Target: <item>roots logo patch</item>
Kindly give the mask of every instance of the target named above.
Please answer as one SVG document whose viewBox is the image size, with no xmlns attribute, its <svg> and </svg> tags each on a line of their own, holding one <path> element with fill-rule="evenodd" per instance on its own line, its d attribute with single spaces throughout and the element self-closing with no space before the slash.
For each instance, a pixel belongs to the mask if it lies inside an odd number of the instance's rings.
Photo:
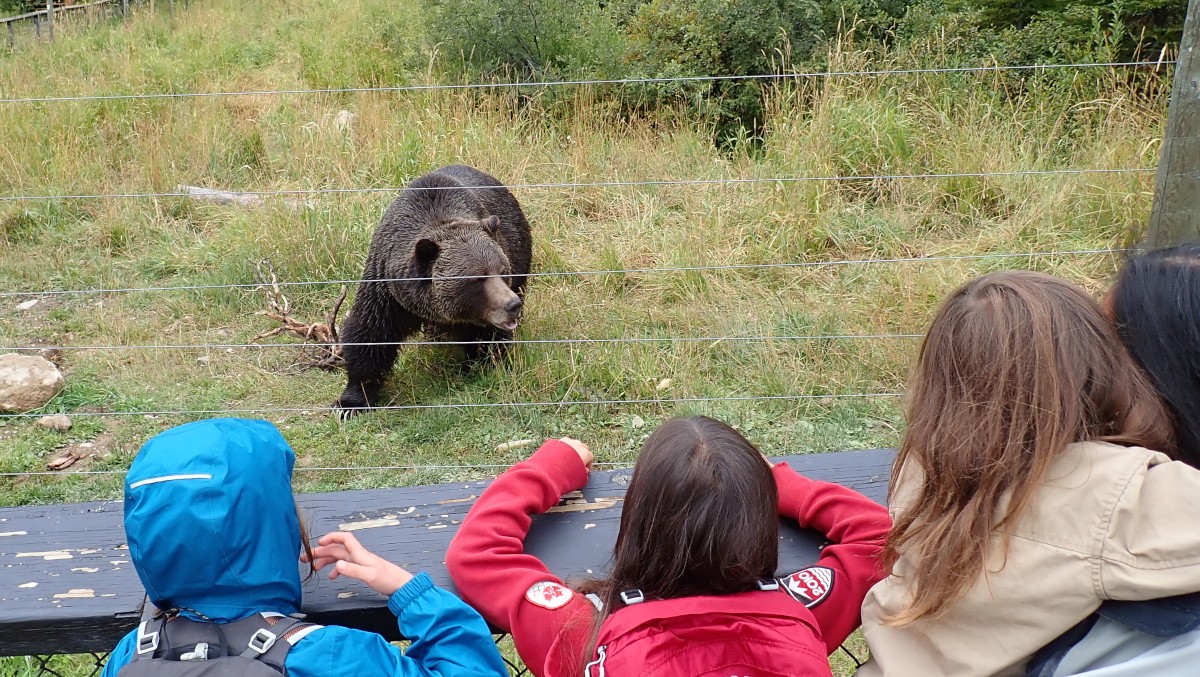
<svg viewBox="0 0 1200 677">
<path fill-rule="evenodd" d="M 535 605 L 546 609 L 553 610 L 563 607 L 572 599 L 574 592 L 561 584 L 550 581 L 543 581 L 535 584 L 529 588 L 525 595 L 526 600 Z"/>
<path fill-rule="evenodd" d="M 823 601 L 830 593 L 834 584 L 834 571 L 830 568 L 819 566 L 813 566 L 798 571 L 779 580 L 781 584 L 789 595 L 809 608 L 814 607 Z"/>
</svg>

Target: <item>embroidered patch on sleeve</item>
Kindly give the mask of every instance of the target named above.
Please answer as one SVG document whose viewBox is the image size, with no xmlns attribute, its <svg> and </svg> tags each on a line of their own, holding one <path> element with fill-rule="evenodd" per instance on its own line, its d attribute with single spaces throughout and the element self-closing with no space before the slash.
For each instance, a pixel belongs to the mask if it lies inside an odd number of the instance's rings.
<svg viewBox="0 0 1200 677">
<path fill-rule="evenodd" d="M 781 585 L 789 595 L 809 608 L 815 607 L 828 597 L 834 586 L 834 570 L 821 566 L 814 566 L 803 569 L 780 579 Z"/>
<path fill-rule="evenodd" d="M 564 606 L 572 599 L 574 592 L 561 584 L 550 581 L 544 581 L 535 584 L 529 588 L 525 595 L 526 600 L 535 605 L 550 610 L 555 610 Z"/>
</svg>

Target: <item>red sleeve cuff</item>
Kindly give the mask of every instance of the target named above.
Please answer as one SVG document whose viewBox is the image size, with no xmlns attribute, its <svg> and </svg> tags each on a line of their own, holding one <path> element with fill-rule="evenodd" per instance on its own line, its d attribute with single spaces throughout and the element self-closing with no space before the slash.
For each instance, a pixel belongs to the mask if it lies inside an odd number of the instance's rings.
<svg viewBox="0 0 1200 677">
<path fill-rule="evenodd" d="M 549 477 L 560 495 L 583 488 L 587 484 L 588 472 L 577 452 L 565 443 L 556 439 L 546 441 L 530 458 L 527 462 L 535 466 Z"/>
<path fill-rule="evenodd" d="M 785 462 L 780 462 L 771 469 L 775 480 L 779 497 L 779 515 L 793 519 L 797 519 L 802 527 L 808 527 L 808 521 L 804 519 L 802 510 L 813 487 L 814 481 L 796 472 Z"/>
</svg>

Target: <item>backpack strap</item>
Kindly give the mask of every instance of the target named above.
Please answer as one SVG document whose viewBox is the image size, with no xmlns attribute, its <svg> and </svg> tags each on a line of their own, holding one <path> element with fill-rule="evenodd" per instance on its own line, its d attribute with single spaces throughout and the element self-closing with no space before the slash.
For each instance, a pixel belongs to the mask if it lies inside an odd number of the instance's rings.
<svg viewBox="0 0 1200 677">
<path fill-rule="evenodd" d="M 239 621 L 223 624 L 161 614 L 142 622 L 137 629 L 136 650 L 132 660 L 160 658 L 171 660 L 213 660 L 225 656 L 238 656 L 262 662 L 283 675 L 287 674 L 285 662 L 291 647 L 310 633 L 325 626 L 303 622 L 299 619 L 275 613 L 258 613 Z M 173 636 L 176 641 L 168 639 L 168 621 Z"/>
<path fill-rule="evenodd" d="M 167 619 L 163 614 L 139 623 L 136 637 L 135 652 L 132 660 L 137 660 L 153 658 L 160 644 L 160 639 L 163 635 L 162 630 Z"/>
<path fill-rule="evenodd" d="M 286 676 L 285 660 L 292 646 L 306 635 L 322 626 L 305 623 L 299 619 L 276 614 L 264 614 L 260 613 L 224 626 L 224 631 L 229 640 L 229 653 L 235 656 L 240 648 L 240 656 L 263 662 Z"/>
</svg>

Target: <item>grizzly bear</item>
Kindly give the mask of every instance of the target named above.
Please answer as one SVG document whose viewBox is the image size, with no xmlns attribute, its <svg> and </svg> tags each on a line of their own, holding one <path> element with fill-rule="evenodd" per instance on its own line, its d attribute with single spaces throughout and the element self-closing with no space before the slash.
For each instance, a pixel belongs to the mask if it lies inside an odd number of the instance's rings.
<svg viewBox="0 0 1200 677">
<path fill-rule="evenodd" d="M 516 199 L 496 178 L 469 166 L 452 165 L 427 173 L 412 181 L 391 203 L 373 234 L 361 282 L 341 335 L 348 383 L 334 407 L 341 419 L 375 404 L 382 384 L 395 363 L 399 343 L 421 329 L 431 339 L 460 342 L 494 341 L 464 345 L 468 361 L 503 356 L 522 317 L 526 279 L 531 263 L 531 229 Z"/>
</svg>

